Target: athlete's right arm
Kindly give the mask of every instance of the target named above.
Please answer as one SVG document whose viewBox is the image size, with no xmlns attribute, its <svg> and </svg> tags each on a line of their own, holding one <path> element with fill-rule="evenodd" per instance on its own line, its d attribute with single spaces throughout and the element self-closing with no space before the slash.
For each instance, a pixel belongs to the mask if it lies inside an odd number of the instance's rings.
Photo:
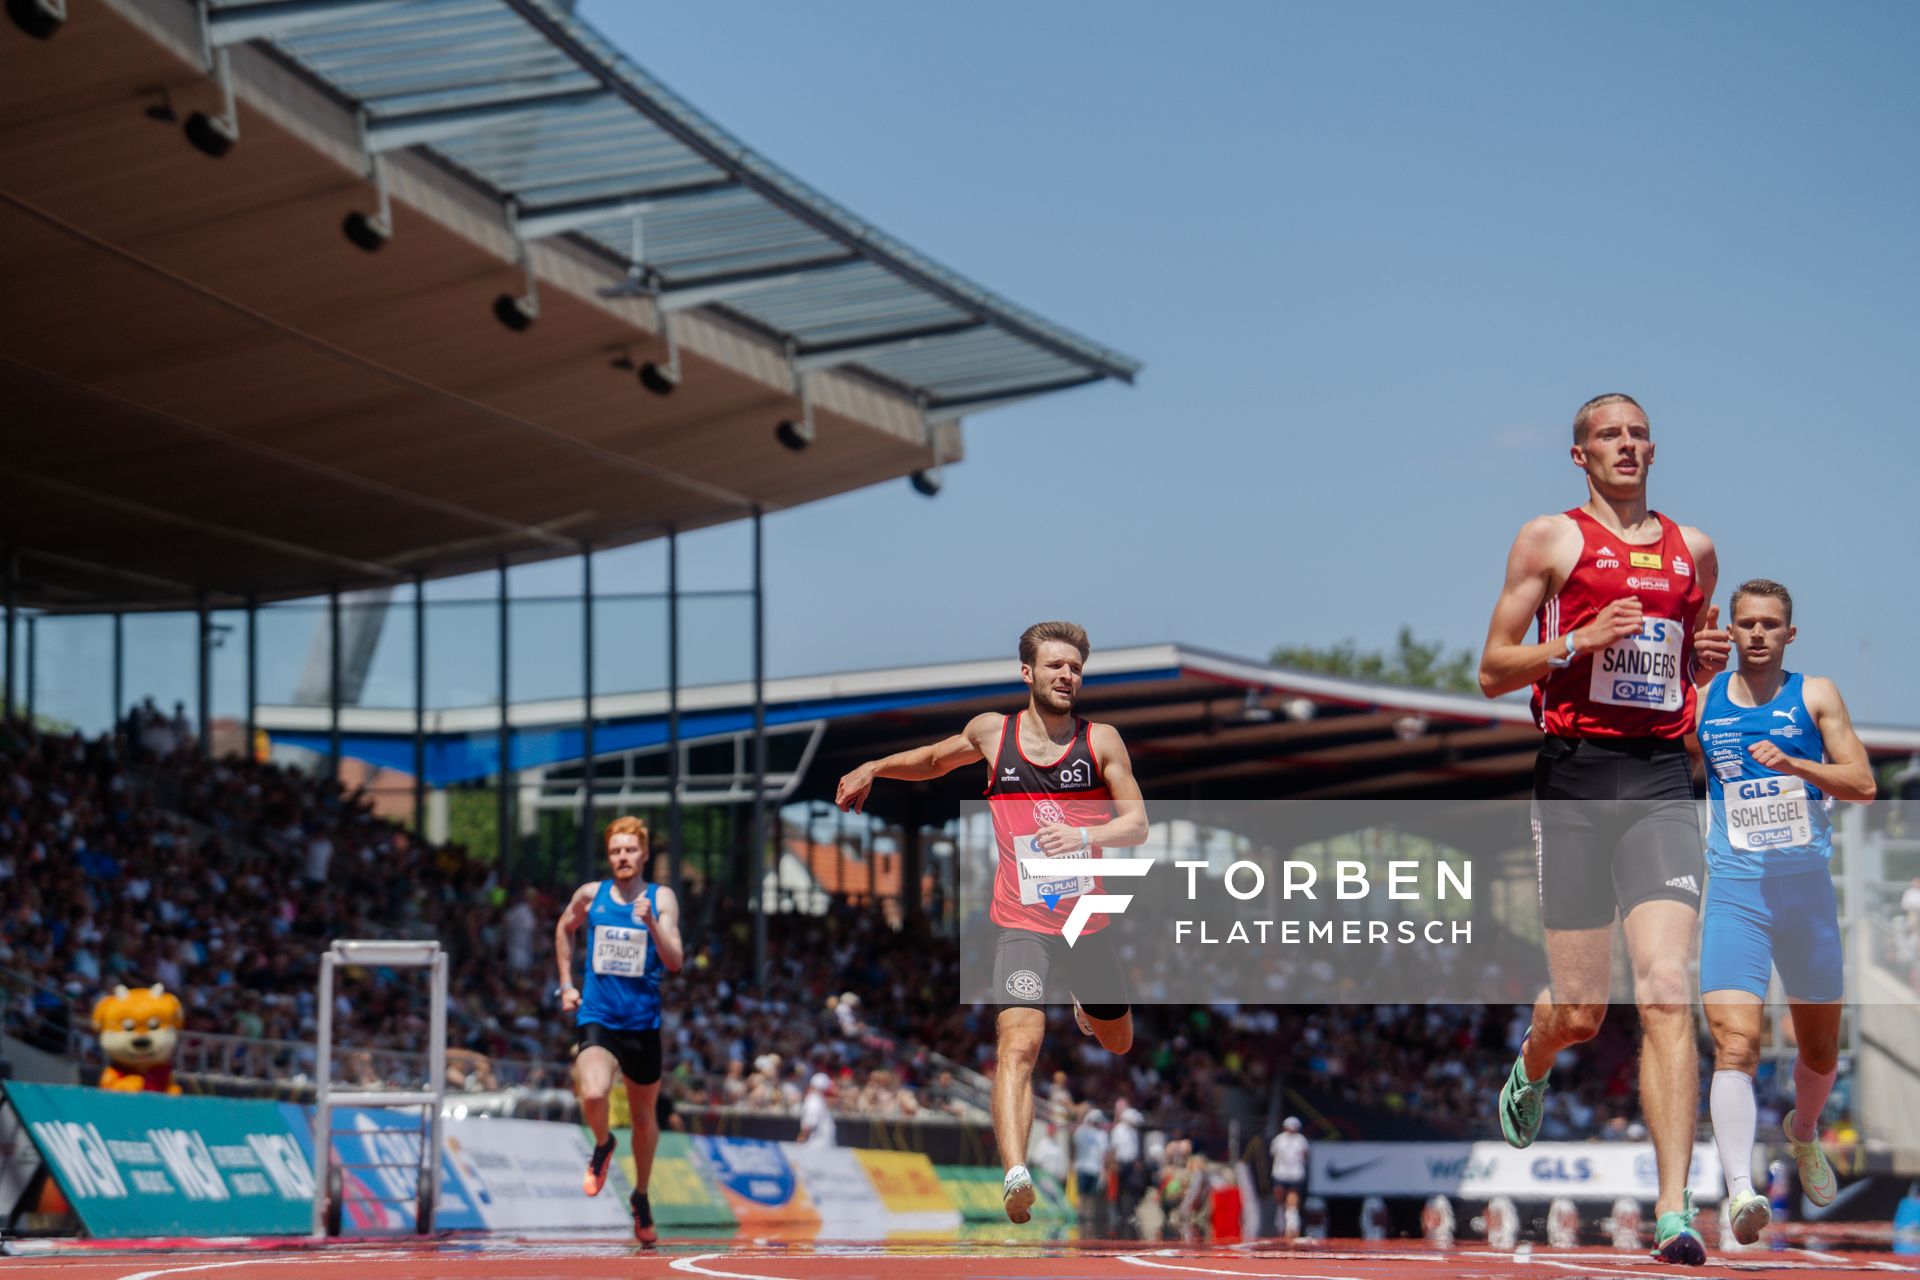
<svg viewBox="0 0 1920 1280">
<path fill-rule="evenodd" d="M 984 713 L 972 719 L 962 732 L 934 743 L 863 764 L 843 777 L 838 784 L 835 802 L 842 810 L 860 812 L 874 781 L 879 778 L 916 781 L 938 778 L 961 766 L 984 759 L 988 735 L 999 728 L 1002 717 L 992 713 Z"/>
<path fill-rule="evenodd" d="M 578 888 L 563 911 L 556 926 L 555 950 L 562 1011 L 570 1014 L 578 1008 L 581 997 L 572 980 L 573 934 L 586 922 L 589 909 L 598 886 L 597 882 L 582 885 Z"/>
<path fill-rule="evenodd" d="M 1578 560 L 1580 534 L 1564 517 L 1549 515 L 1532 519 L 1519 531 L 1509 555 L 1504 586 L 1493 612 L 1478 674 L 1478 683 L 1485 697 L 1494 698 L 1538 682 L 1551 669 L 1548 661 L 1567 653 L 1564 636 L 1530 643 L 1526 635 L 1565 560 Z M 1643 618 L 1638 598 L 1630 596 L 1611 602 L 1587 625 L 1572 633 L 1576 653 L 1587 653 L 1640 630 Z"/>
</svg>

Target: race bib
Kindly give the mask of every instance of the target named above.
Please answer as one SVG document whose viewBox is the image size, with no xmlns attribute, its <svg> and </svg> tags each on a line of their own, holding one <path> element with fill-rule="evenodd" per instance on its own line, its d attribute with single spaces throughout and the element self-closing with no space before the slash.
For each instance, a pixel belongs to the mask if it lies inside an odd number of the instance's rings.
<svg viewBox="0 0 1920 1280">
<path fill-rule="evenodd" d="M 591 958 L 592 971 L 598 975 L 636 978 L 644 975 L 650 942 L 648 930 L 636 927 L 597 926 L 594 931 L 594 940 Z"/>
<path fill-rule="evenodd" d="M 1727 784 L 1723 792 L 1728 840 L 1732 849 L 1759 853 L 1770 849 L 1804 846 L 1812 842 L 1812 829 L 1806 783 L 1797 777 L 1768 777 Z"/>
<path fill-rule="evenodd" d="M 1034 834 L 1015 838 L 1014 843 L 1017 855 L 1016 866 L 1021 904 L 1044 905 L 1051 911 L 1059 900 L 1093 892 L 1094 877 L 1077 875 L 1054 877 L 1030 875 L 1025 864 L 1025 859 L 1044 855 Z M 1091 850 L 1077 850 L 1060 856 L 1068 858 L 1082 858 L 1091 856 Z"/>
<path fill-rule="evenodd" d="M 1678 711 L 1684 702 L 1680 658 L 1684 633 L 1680 622 L 1671 618 L 1645 618 L 1641 632 L 1614 642 L 1593 656 L 1589 693 L 1592 702 L 1670 712 Z"/>
</svg>

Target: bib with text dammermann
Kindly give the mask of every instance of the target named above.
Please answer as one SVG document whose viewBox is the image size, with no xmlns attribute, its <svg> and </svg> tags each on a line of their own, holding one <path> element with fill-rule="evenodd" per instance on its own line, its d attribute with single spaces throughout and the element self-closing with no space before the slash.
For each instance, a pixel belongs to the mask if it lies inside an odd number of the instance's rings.
<svg viewBox="0 0 1920 1280">
<path fill-rule="evenodd" d="M 1092 892 L 1096 884 L 1092 875 L 1036 876 L 1027 871 L 1024 859 L 1037 855 L 1082 858 L 1088 857 L 1087 851 L 1075 849 L 1063 855 L 1045 855 L 1037 836 L 1029 834 L 1016 837 L 1022 861 L 1017 863 L 1019 900 L 1024 905 L 1044 904 L 1049 910 L 1056 909 L 1060 901 Z M 1053 799 L 1045 798 L 1033 802 L 1035 827 L 1066 823 L 1067 817 L 1061 805 Z"/>
</svg>

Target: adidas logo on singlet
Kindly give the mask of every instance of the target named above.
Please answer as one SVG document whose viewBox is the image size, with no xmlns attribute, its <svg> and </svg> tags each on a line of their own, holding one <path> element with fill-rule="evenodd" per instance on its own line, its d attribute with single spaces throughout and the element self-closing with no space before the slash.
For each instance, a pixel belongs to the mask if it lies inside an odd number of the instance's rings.
<svg viewBox="0 0 1920 1280">
<path fill-rule="evenodd" d="M 1693 875 L 1689 874 L 1669 879 L 1665 886 L 1681 889 L 1689 893 L 1698 895 L 1699 891 L 1696 879 Z"/>
<path fill-rule="evenodd" d="M 1618 554 L 1609 546 L 1603 545 L 1594 553 L 1599 556 L 1614 556 Z"/>
</svg>

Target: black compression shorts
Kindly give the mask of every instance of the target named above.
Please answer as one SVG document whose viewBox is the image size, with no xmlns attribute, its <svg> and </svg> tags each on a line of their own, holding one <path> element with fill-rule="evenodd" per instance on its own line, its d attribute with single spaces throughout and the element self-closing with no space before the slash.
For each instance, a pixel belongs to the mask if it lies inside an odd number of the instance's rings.
<svg viewBox="0 0 1920 1280">
<path fill-rule="evenodd" d="M 1006 1006 L 1060 1004 L 1076 997 L 1089 1018 L 1098 1021 L 1115 1021 L 1130 1012 L 1130 996 L 1111 927 L 1080 936 L 1072 947 L 1062 936 L 1004 927 L 999 930 L 994 965 L 995 1001 Z"/>
<path fill-rule="evenodd" d="M 662 1075 L 662 1043 L 660 1029 L 628 1030 L 610 1029 L 596 1023 L 585 1023 L 578 1027 L 580 1038 L 574 1050 L 575 1056 L 587 1048 L 594 1047 L 605 1049 L 613 1055 L 622 1074 L 632 1084 L 643 1086 L 659 1083 Z"/>
<path fill-rule="evenodd" d="M 1543 923 L 1549 929 L 1602 928 L 1647 901 L 1673 900 L 1698 910 L 1705 873 L 1704 845 L 1684 743 L 1665 739 L 1549 738 L 1544 740 L 1535 765 L 1532 823 Z"/>
</svg>

